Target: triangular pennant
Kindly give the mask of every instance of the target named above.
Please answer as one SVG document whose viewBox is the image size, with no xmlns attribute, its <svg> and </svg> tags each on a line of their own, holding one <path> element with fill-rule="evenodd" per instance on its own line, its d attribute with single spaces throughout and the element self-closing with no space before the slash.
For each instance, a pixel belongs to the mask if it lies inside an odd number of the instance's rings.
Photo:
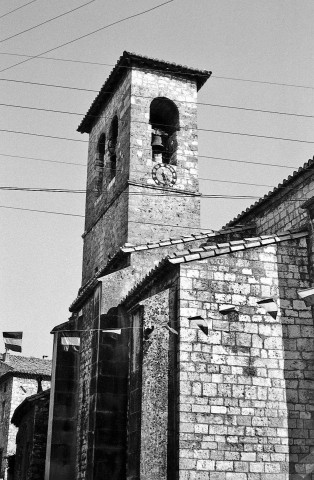
<svg viewBox="0 0 314 480">
<path fill-rule="evenodd" d="M 310 288 L 306 289 L 300 290 L 297 292 L 300 299 L 304 301 L 307 306 L 309 306 L 314 305 L 314 288 Z"/>
<path fill-rule="evenodd" d="M 178 331 L 177 331 L 171 327 L 167 324 L 163 326 L 171 332 L 177 335 L 178 335 Z"/>
<path fill-rule="evenodd" d="M 120 329 L 116 329 L 112 328 L 113 329 L 104 329 L 103 328 L 102 333 L 112 333 L 116 334 L 121 335 L 121 327 Z"/>
<path fill-rule="evenodd" d="M 236 306 L 232 305 L 223 305 L 219 306 L 219 312 L 223 315 L 227 315 L 233 312 L 237 312 L 238 310 Z"/>
<path fill-rule="evenodd" d="M 154 326 L 152 325 L 148 327 L 145 327 L 144 329 L 144 333 L 143 333 L 145 341 L 146 340 L 148 340 L 153 332 L 154 330 Z"/>
<path fill-rule="evenodd" d="M 209 324 L 208 320 L 204 319 L 203 317 L 198 315 L 199 316 L 189 317 L 190 323 L 194 324 L 194 325 L 196 324 L 201 331 L 206 335 L 208 336 L 209 330 Z"/>
<path fill-rule="evenodd" d="M 257 304 L 265 310 L 272 318 L 276 319 L 278 310 L 277 304 L 275 302 L 273 298 L 268 298 L 257 301 Z"/>
</svg>

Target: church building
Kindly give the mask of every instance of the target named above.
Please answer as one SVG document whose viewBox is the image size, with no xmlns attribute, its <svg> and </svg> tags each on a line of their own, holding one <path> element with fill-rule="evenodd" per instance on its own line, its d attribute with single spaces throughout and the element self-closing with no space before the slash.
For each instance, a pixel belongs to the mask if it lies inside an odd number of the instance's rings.
<svg viewBox="0 0 314 480">
<path fill-rule="evenodd" d="M 198 175 L 197 93 L 212 73 L 124 52 L 79 126 L 78 131 L 89 135 L 82 285 L 70 309 L 71 319 L 53 329 L 54 347 L 45 480 L 268 480 L 311 480 L 314 476 L 314 333 L 311 305 L 314 301 L 312 220 L 314 213 L 313 182 L 314 164 L 312 160 L 219 231 L 200 232 L 200 199 Z"/>
</svg>

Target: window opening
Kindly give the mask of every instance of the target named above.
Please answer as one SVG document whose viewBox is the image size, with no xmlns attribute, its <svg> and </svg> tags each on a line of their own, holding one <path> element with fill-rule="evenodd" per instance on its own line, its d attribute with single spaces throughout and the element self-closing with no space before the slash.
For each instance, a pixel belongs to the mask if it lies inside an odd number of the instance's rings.
<svg viewBox="0 0 314 480">
<path fill-rule="evenodd" d="M 108 144 L 108 148 L 110 156 L 110 162 L 109 166 L 110 172 L 110 181 L 116 176 L 117 160 L 117 156 L 116 152 L 118 135 L 118 120 L 117 116 L 115 116 L 112 121 L 110 129 L 110 132 Z"/>
<path fill-rule="evenodd" d="M 102 191 L 103 178 L 104 172 L 104 167 L 105 145 L 105 140 L 106 142 L 105 134 L 101 134 L 97 147 L 97 158 L 96 167 L 98 172 L 96 186 L 96 190 L 98 195 L 100 195 Z"/>
<path fill-rule="evenodd" d="M 152 157 L 154 161 L 160 161 L 163 163 L 176 165 L 177 136 L 177 132 L 179 129 L 179 112 L 177 106 L 170 100 L 164 97 L 158 97 L 151 102 L 150 109 L 150 123 L 152 127 L 152 137 L 151 141 L 152 151 Z"/>
</svg>

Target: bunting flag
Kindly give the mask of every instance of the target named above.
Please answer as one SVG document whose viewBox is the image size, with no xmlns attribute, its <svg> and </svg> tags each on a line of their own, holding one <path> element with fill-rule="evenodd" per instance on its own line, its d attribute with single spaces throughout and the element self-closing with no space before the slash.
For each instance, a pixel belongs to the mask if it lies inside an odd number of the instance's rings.
<svg viewBox="0 0 314 480">
<path fill-rule="evenodd" d="M 172 333 L 178 335 L 178 331 L 171 327 L 169 326 L 171 325 L 167 324 L 163 326 L 170 331 Z"/>
<path fill-rule="evenodd" d="M 226 315 L 232 313 L 232 312 L 236 312 L 239 310 L 233 305 L 224 305 L 226 306 L 221 306 L 219 307 L 219 311 L 222 315 Z"/>
<path fill-rule="evenodd" d="M 17 352 L 21 352 L 22 350 L 22 342 L 23 332 L 3 332 L 3 336 L 6 350 L 11 350 Z"/>
<path fill-rule="evenodd" d="M 112 333 L 116 334 L 121 335 L 121 328 L 119 329 L 103 329 L 102 332 L 105 333 Z"/>
<path fill-rule="evenodd" d="M 109 335 L 107 335 L 108 338 L 108 336 L 114 340 L 117 340 L 117 335 L 121 335 L 121 327 L 120 329 L 114 328 L 110 328 L 106 329 L 102 329 L 101 332 Z"/>
<path fill-rule="evenodd" d="M 299 298 L 305 302 L 306 306 L 310 306 L 314 305 L 314 288 L 310 288 L 301 290 L 297 291 Z"/>
<path fill-rule="evenodd" d="M 192 324 L 196 324 L 199 329 L 206 335 L 208 336 L 209 330 L 209 322 L 206 320 L 201 316 L 195 316 L 193 317 L 189 317 L 189 321 L 190 320 Z"/>
<path fill-rule="evenodd" d="M 61 344 L 63 348 L 64 351 L 69 351 L 70 349 L 73 351 L 79 351 L 80 343 L 80 337 L 68 336 L 62 336 L 61 339 Z"/>
<path fill-rule="evenodd" d="M 276 319 L 277 315 L 278 308 L 273 298 L 267 298 L 257 302 L 257 304 L 265 310 L 272 318 Z"/>
</svg>

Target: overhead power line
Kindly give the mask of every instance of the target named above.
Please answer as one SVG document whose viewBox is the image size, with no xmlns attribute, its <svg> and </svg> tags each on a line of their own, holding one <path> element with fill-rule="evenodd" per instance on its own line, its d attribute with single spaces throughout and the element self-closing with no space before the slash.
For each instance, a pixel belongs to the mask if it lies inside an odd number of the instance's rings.
<svg viewBox="0 0 314 480">
<path fill-rule="evenodd" d="M 0 44 L 6 41 L 21 35 L 53 21 L 74 12 L 96 1 L 97 0 L 91 0 L 77 7 L 70 10 L 59 15 L 49 19 L 34 26 L 17 33 L 0 40 Z M 37 0 L 32 0 L 35 1 Z"/>
<path fill-rule="evenodd" d="M 16 155 L 12 155 L 8 154 L 0 153 L 0 156 L 13 158 L 24 159 L 32 160 L 37 161 L 50 163 L 63 164 L 77 166 L 85 167 L 88 165 L 73 162 L 59 161 L 50 159 L 46 159 L 35 157 L 31 157 Z"/>
<path fill-rule="evenodd" d="M 0 19 L 11 14 L 12 13 L 13 13 L 39 0 L 33 0 L 29 2 L 6 13 L 0 16 Z"/>
<path fill-rule="evenodd" d="M 8 82 L 12 82 L 16 83 L 33 85 L 40 86 L 55 88 L 65 89 L 70 90 L 75 90 L 80 91 L 97 93 L 99 91 L 97 90 L 83 88 L 66 86 L 62 85 L 50 84 L 37 82 L 18 80 L 14 79 L 0 78 L 0 81 Z"/>
<path fill-rule="evenodd" d="M 34 59 L 63 47 L 74 43 L 84 38 L 86 38 L 97 33 L 101 31 L 128 20 L 145 14 L 155 10 L 173 2 L 174 0 L 168 0 L 163 3 L 151 8 L 132 15 L 128 16 L 106 25 L 86 34 L 82 35 L 71 40 L 63 43 L 57 46 L 42 52 L 31 58 L 28 58 L 22 61 L 10 66 L 0 70 L 0 72 L 3 72 L 22 64 L 29 62 L 33 57 Z"/>
<path fill-rule="evenodd" d="M 259 109 L 243 107 L 221 104 L 217 104 L 202 102 L 194 102 L 195 104 L 204 106 L 208 106 L 216 108 L 222 108 L 239 110 L 252 112 L 274 114 L 284 116 L 291 116 L 309 118 L 314 118 L 314 115 L 301 114 L 295 113 L 285 112 L 270 110 Z M 24 109 L 54 113 L 71 115 L 80 116 L 99 118 L 99 115 L 87 114 L 80 112 L 76 112 L 36 107 L 12 104 L 0 103 L 0 105 L 5 107 L 14 108 Z M 153 98 L 139 95 L 131 95 L 139 98 Z M 181 103 L 193 103 L 184 101 Z"/>
<path fill-rule="evenodd" d="M 9 191 L 16 191 L 37 192 L 41 192 L 64 193 L 86 193 L 86 189 L 68 189 L 58 188 L 36 187 L 29 187 L 7 186 L 0 186 L 0 190 Z M 199 178 L 197 179 L 204 181 L 208 181 L 212 182 L 232 184 L 254 186 L 274 188 L 274 185 L 253 183 L 236 181 L 215 179 L 211 178 Z M 141 170 L 142 173 L 147 173 L 147 171 Z M 145 193 L 142 194 L 146 195 Z"/>
<path fill-rule="evenodd" d="M 62 212 L 50 211 L 45 210 L 33 209 L 19 207 L 15 207 L 4 205 L 0 205 L 0 208 L 18 210 L 34 212 L 37 212 L 49 214 L 53 214 L 65 216 L 80 217 L 84 218 L 84 215 L 74 214 Z"/>
<path fill-rule="evenodd" d="M 203 155 L 198 155 L 198 158 L 203 158 L 224 161 L 240 163 L 268 166 L 269 167 L 275 167 L 289 169 L 298 168 L 293 165 L 287 165 L 273 164 L 261 162 L 256 162 L 244 160 L 226 158 L 222 157 L 207 156 Z M 26 159 L 43 162 L 62 164 L 77 166 L 86 167 L 88 164 L 83 164 L 72 162 L 59 161 L 50 159 L 44 159 L 36 157 L 31 157 L 5 154 L 0 152 L 0 156 L 13 158 Z"/>
<path fill-rule="evenodd" d="M 202 155 L 198 155 L 198 158 L 204 158 L 213 159 L 221 161 L 225 161 L 232 162 L 249 164 L 258 165 L 269 166 L 273 167 L 286 168 L 297 168 L 294 166 L 290 166 L 277 164 L 273 164 L 261 162 L 256 162 L 244 160 L 233 159 L 221 157 L 208 156 Z"/>
<path fill-rule="evenodd" d="M 249 79 L 233 77 L 214 75 L 210 76 L 219 79 L 234 81 L 243 82 L 271 85 L 298 88 L 305 89 L 309 89 L 313 90 L 314 88 L 313 86 L 303 85 L 293 84 L 280 82 L 276 82 L 257 80 Z"/>
<path fill-rule="evenodd" d="M 70 213 L 53 211 L 47 210 L 33 209 L 20 207 L 16 207 L 4 205 L 0 205 L 0 208 L 24 211 L 35 212 L 47 214 L 52 214 L 64 216 L 77 217 L 84 218 L 84 215 Z M 168 226 L 178 228 L 188 228 L 191 230 L 196 230 L 200 231 L 200 228 L 194 227 L 189 226 L 191 225 L 180 225 L 161 223 L 147 222 L 131 220 L 127 220 L 131 223 L 135 223 L 144 225 L 146 224 L 160 226 Z M 247 199 L 252 199 L 260 197 L 248 197 L 226 196 L 217 197 L 217 198 L 235 200 L 233 199 L 238 199 L 242 200 L 246 198 Z M 296 202 L 305 201 L 308 199 L 304 198 L 305 199 L 295 199 L 289 201 Z"/>
<path fill-rule="evenodd" d="M 279 137 L 263 135 L 246 133 L 230 131 L 218 130 L 212 129 L 208 129 L 197 127 L 195 130 L 208 132 L 225 134 L 230 135 L 235 135 L 251 137 L 268 139 L 286 141 L 292 142 L 296 142 L 308 144 L 314 144 L 314 141 L 304 140 L 300 139 L 296 139 L 285 137 Z M 40 134 L 28 132 L 18 131 L 6 129 L 0 129 L 0 132 L 10 133 L 40 137 L 62 140 L 77 142 L 84 143 L 89 143 L 89 141 L 87 140 L 76 139 L 67 137 L 62 137 L 43 134 Z M 138 123 L 144 123 L 146 122 L 136 121 Z"/>
<path fill-rule="evenodd" d="M 14 56 L 21 57 L 25 57 L 31 59 L 36 58 L 42 60 L 46 60 L 72 63 L 93 65 L 98 66 L 103 66 L 114 67 L 116 64 L 108 63 L 82 60 L 78 60 L 66 58 L 52 57 L 47 57 L 42 55 L 39 57 L 34 55 L 20 54 L 15 53 L 11 52 L 0 52 L 0 55 Z M 274 82 L 268 81 L 249 79 L 250 78 L 232 77 L 212 74 L 211 77 L 212 78 L 232 81 L 243 82 L 271 85 L 276 86 L 280 86 L 294 88 L 305 89 L 309 89 L 313 90 L 314 86 L 289 83 L 279 82 Z M 134 68 L 136 67 L 123 66 L 123 68 L 128 69 Z"/>
</svg>

